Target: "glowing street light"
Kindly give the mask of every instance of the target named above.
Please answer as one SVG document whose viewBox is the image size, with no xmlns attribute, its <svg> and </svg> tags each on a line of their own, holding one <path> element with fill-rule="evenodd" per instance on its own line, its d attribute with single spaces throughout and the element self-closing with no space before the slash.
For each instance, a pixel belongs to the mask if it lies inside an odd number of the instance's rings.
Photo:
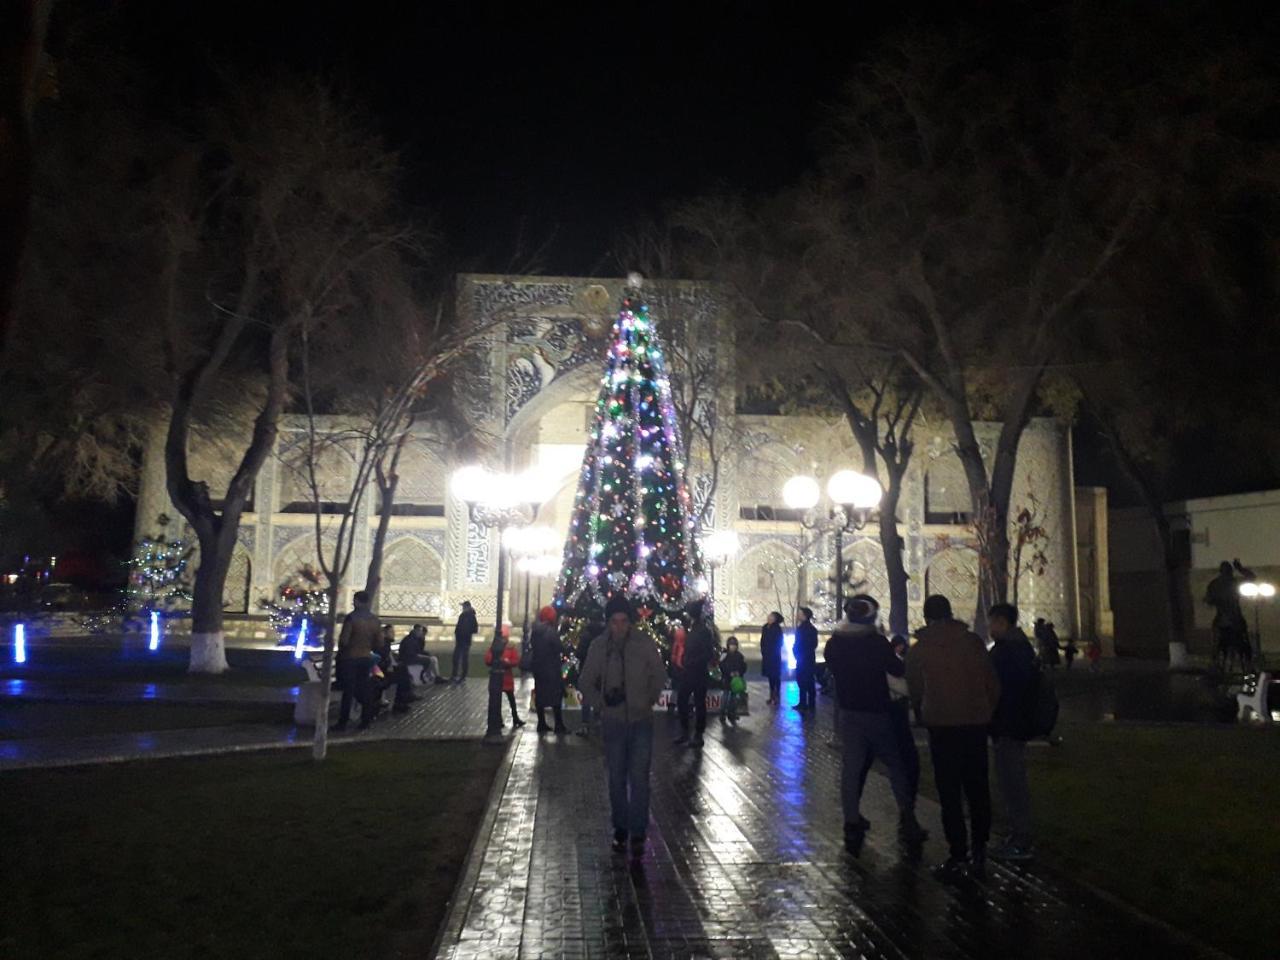
<svg viewBox="0 0 1280 960">
<path fill-rule="evenodd" d="M 153 609 L 150 613 L 149 642 L 148 649 L 153 652 L 159 649 L 160 639 L 159 611 Z"/>
<path fill-rule="evenodd" d="M 700 539 L 699 544 L 703 555 L 710 569 L 710 593 L 713 603 L 716 595 L 715 578 L 717 569 L 731 559 L 740 550 L 740 540 L 736 531 L 729 529 L 712 531 Z"/>
<path fill-rule="evenodd" d="M 1243 581 L 1238 588 L 1239 594 L 1243 597 L 1252 601 L 1254 616 L 1254 641 L 1256 645 L 1254 655 L 1260 664 L 1262 658 L 1262 644 L 1260 630 L 1260 601 L 1273 599 L 1276 595 L 1276 586 L 1270 582 L 1250 581 Z"/>
<path fill-rule="evenodd" d="M 843 535 L 864 528 L 882 497 L 882 488 L 876 479 L 850 469 L 841 469 L 831 475 L 826 482 L 826 493 L 831 505 L 825 510 L 819 510 L 822 488 L 817 479 L 806 475 L 793 476 L 782 486 L 782 497 L 788 508 L 805 512 L 799 521 L 805 529 L 834 534 L 836 571 L 835 584 L 835 620 L 840 618 L 843 596 Z"/>
<path fill-rule="evenodd" d="M 495 527 L 499 530 L 498 570 L 495 621 L 500 626 L 503 621 L 503 599 L 506 588 L 506 571 L 505 556 L 510 547 L 508 541 L 511 528 L 522 527 L 536 519 L 539 508 L 554 492 L 555 478 L 541 469 L 534 467 L 517 474 L 493 472 L 480 465 L 470 465 L 459 469 L 451 477 L 450 488 L 454 495 L 467 504 L 470 521 L 486 528 Z"/>
</svg>

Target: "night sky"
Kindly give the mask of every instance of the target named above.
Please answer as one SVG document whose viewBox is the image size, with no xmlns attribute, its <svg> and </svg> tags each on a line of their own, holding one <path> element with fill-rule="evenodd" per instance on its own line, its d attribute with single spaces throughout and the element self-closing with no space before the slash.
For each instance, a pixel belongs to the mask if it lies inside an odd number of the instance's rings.
<svg viewBox="0 0 1280 960">
<path fill-rule="evenodd" d="M 441 225 L 455 260 L 477 270 L 506 268 L 522 230 L 527 248 L 553 236 L 544 265 L 548 271 L 581 274 L 616 271 L 609 258 L 611 240 L 643 214 L 659 214 L 665 203 L 720 186 L 751 192 L 777 188 L 800 174 L 811 158 L 812 131 L 861 52 L 887 29 L 922 15 L 894 13 L 872 4 L 848 4 L 829 10 L 816 5 L 707 3 L 604 9 L 600 6 L 428 3 L 386 0 L 363 3 L 223 3 L 130 5 L 151 52 L 179 82 L 196 77 L 203 61 L 269 69 L 279 64 L 322 73 L 372 108 L 391 145 L 402 151 L 408 173 L 406 199 Z"/>
</svg>

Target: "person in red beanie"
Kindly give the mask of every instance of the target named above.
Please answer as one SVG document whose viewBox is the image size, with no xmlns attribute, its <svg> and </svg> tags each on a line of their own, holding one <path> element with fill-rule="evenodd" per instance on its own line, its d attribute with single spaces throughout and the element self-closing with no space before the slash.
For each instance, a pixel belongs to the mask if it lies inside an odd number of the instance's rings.
<svg viewBox="0 0 1280 960">
<path fill-rule="evenodd" d="M 556 624 L 556 612 L 552 606 L 543 606 L 538 615 L 538 621 L 531 631 L 532 672 L 535 684 L 535 704 L 538 715 L 537 733 L 553 732 L 558 735 L 567 733 L 562 716 L 563 697 L 562 650 Z M 546 721 L 545 712 L 548 708 L 552 710 L 554 721 L 554 729 Z"/>
</svg>

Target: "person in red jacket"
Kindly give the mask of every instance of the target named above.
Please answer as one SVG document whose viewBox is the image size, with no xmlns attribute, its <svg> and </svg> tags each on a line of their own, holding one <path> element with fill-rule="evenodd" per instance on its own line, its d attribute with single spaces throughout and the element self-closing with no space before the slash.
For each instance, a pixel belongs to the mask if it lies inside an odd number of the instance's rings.
<svg viewBox="0 0 1280 960">
<path fill-rule="evenodd" d="M 513 669 L 520 663 L 520 652 L 509 644 L 510 624 L 504 623 L 496 634 L 492 645 L 485 654 L 484 661 L 489 670 L 489 695 L 486 740 L 500 739 L 502 730 L 501 705 L 502 695 L 506 695 L 512 713 L 513 727 L 518 728 L 525 725 L 518 715 L 514 691 Z"/>
</svg>

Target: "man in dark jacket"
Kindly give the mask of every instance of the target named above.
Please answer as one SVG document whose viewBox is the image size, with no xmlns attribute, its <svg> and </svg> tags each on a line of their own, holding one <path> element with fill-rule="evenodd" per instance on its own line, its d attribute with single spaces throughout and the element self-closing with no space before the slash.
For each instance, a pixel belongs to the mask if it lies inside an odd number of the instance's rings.
<svg viewBox="0 0 1280 960">
<path fill-rule="evenodd" d="M 467 677 L 472 639 L 478 631 L 477 617 L 469 601 L 463 601 L 462 610 L 455 627 L 455 646 L 452 663 L 451 682 L 462 683 Z"/>
<path fill-rule="evenodd" d="M 987 615 L 992 643 L 990 658 L 1000 683 L 1000 692 L 991 726 L 992 750 L 997 782 L 1010 823 L 1011 834 L 1007 842 L 991 851 L 992 858 L 1019 861 L 1031 860 L 1032 833 L 1031 804 L 1026 766 L 1027 721 L 1038 677 L 1035 651 L 1025 634 L 1017 625 L 1018 611 L 1012 604 L 1002 603 L 993 606 Z"/>
<path fill-rule="evenodd" d="M 834 677 L 840 709 L 843 748 L 841 780 L 845 846 L 855 856 L 859 854 L 870 823 L 861 814 L 862 768 L 869 753 L 880 759 L 888 769 L 891 787 L 899 809 L 899 833 L 906 842 L 917 845 L 925 838 L 914 813 L 915 802 L 890 718 L 890 693 L 886 676 L 904 676 L 904 665 L 875 625 L 876 608 L 863 599 L 851 598 L 845 602 L 845 618 L 836 627 L 824 649 L 825 660 Z"/>
<path fill-rule="evenodd" d="M 794 642 L 794 650 L 796 662 L 796 675 L 799 697 L 794 709 L 803 712 L 816 710 L 816 664 L 818 640 L 818 633 L 813 621 L 813 610 L 807 607 L 800 607 Z"/>
<path fill-rule="evenodd" d="M 694 747 L 702 747 L 706 722 L 706 702 L 708 687 L 708 673 L 715 654 L 715 638 L 705 614 L 705 602 L 698 599 L 687 606 L 690 623 L 686 638 L 683 659 L 677 681 L 677 704 L 682 733 L 673 741 L 678 745 L 688 743 Z M 695 716 L 694 735 L 690 738 L 690 712 Z"/>
<path fill-rule="evenodd" d="M 425 632 L 421 625 L 415 625 L 402 640 L 396 655 L 395 673 L 396 693 L 394 711 L 400 713 L 410 710 L 409 704 L 419 698 L 413 693 L 413 684 L 411 668 L 416 665 L 424 649 Z"/>
<path fill-rule="evenodd" d="M 906 665 L 910 697 L 929 734 L 930 751 L 950 856 L 935 872 L 941 880 L 955 880 L 969 873 L 983 873 L 991 823 L 987 741 L 989 727 L 999 693 L 999 683 L 981 638 L 953 618 L 950 602 L 944 595 L 926 597 L 924 608 L 926 626 L 917 633 L 917 642 L 908 653 Z M 965 803 L 969 812 L 971 837 L 966 835 Z"/>
</svg>

